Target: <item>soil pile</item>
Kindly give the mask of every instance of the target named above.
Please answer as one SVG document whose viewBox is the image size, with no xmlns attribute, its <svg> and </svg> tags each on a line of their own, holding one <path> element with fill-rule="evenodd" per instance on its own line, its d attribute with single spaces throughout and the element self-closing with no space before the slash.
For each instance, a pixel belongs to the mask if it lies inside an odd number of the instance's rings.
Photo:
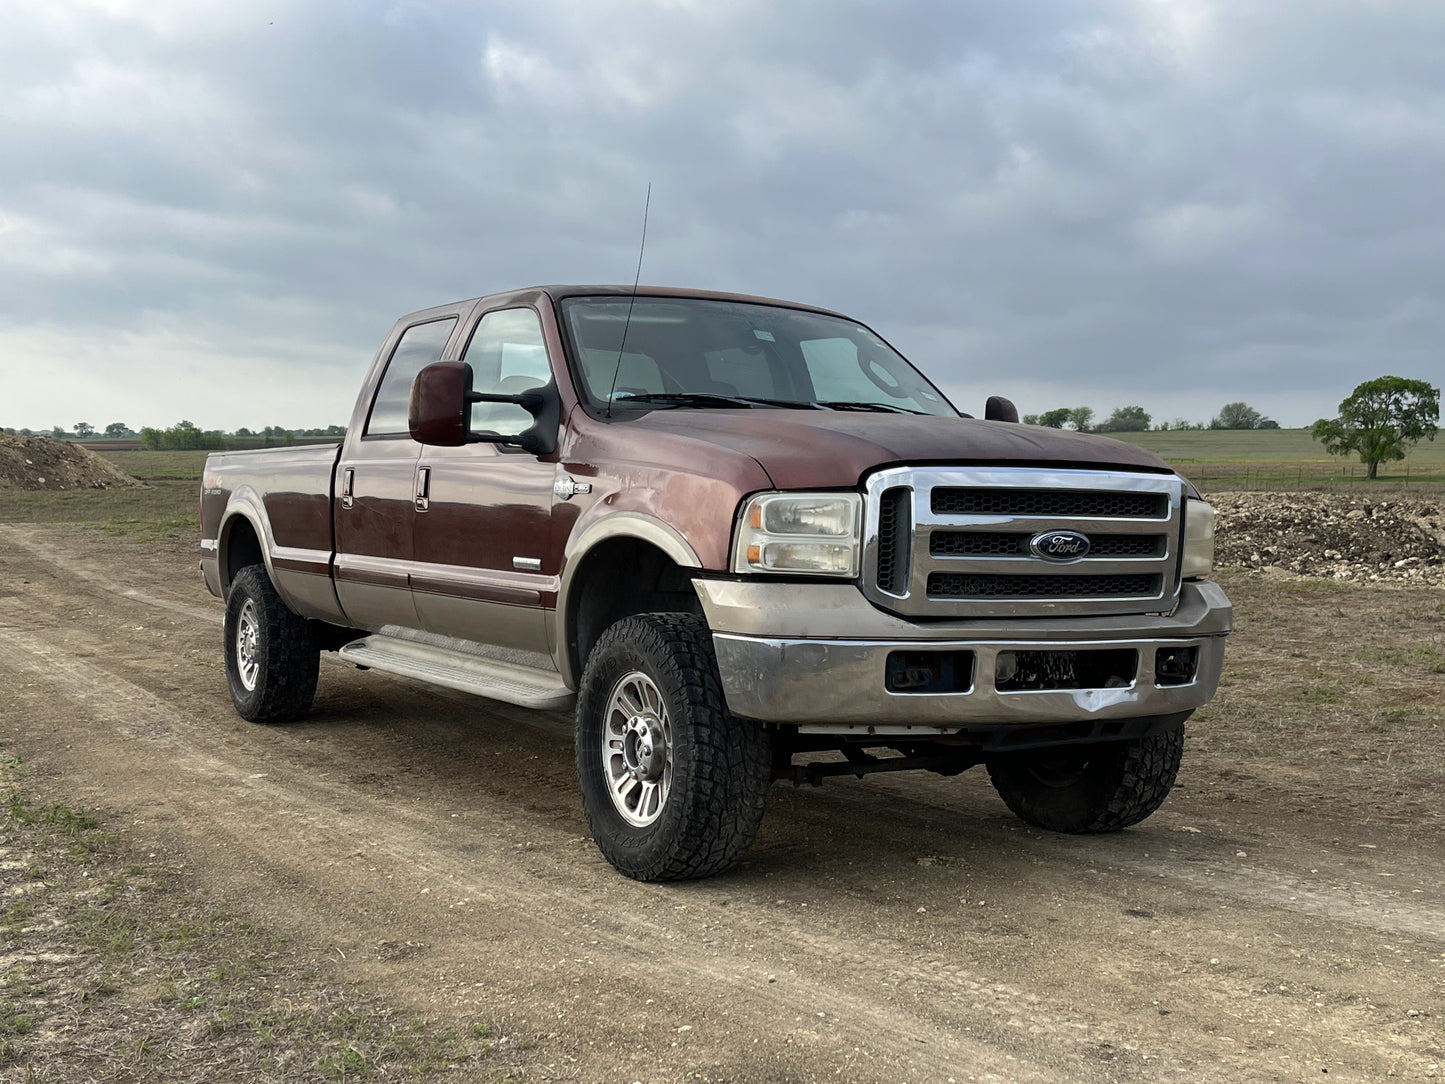
<svg viewBox="0 0 1445 1084">
<path fill-rule="evenodd" d="M 126 474 L 98 455 L 76 444 L 47 437 L 16 436 L 0 433 L 0 489 L 50 490 L 99 489 L 138 487 L 144 484 Z"/>
<path fill-rule="evenodd" d="M 1445 501 L 1383 498 L 1369 496 L 1302 492 L 1298 493 L 1216 493 L 1208 496 L 1218 515 L 1216 538 L 1216 563 L 1263 570 L 1272 568 L 1309 576 L 1354 581 L 1376 581 L 1445 585 Z"/>
</svg>

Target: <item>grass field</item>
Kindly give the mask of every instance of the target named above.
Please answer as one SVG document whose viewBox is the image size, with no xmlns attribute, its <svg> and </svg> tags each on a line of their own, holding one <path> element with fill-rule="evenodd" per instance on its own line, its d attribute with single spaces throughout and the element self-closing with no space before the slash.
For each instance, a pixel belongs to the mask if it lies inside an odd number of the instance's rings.
<svg viewBox="0 0 1445 1084">
<path fill-rule="evenodd" d="M 1205 492 L 1226 490 L 1333 489 L 1367 487 L 1370 492 L 1408 488 L 1445 492 L 1445 439 L 1416 444 L 1403 461 L 1381 465 L 1379 478 L 1372 482 L 1366 480 L 1364 466 L 1355 458 L 1332 457 L 1305 429 L 1230 431 L 1217 430 L 1123 433 L 1114 436 L 1156 452 Z"/>
</svg>

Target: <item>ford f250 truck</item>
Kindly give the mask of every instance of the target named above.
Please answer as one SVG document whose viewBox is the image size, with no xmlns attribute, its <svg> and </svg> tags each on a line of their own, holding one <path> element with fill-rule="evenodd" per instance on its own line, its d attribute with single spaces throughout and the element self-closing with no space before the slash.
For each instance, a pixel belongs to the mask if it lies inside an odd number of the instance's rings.
<svg viewBox="0 0 1445 1084">
<path fill-rule="evenodd" d="M 201 566 L 208 590 L 225 599 L 224 664 L 235 708 L 245 719 L 275 724 L 303 717 L 312 703 L 323 649 L 352 664 L 538 709 L 575 709 L 577 771 L 585 814 L 600 851 L 622 874 L 647 881 L 709 876 L 734 864 L 755 838 L 771 783 L 914 769 L 952 775 L 982 763 L 1009 809 L 1030 824 L 1067 833 L 1113 832 L 1148 817 L 1168 795 L 1181 760 L 1184 721 L 1215 692 L 1232 607 L 1211 580 L 1214 514 L 1193 487 L 1148 451 L 1110 439 L 1019 424 L 1007 399 L 990 399 L 984 420 L 966 415 L 870 328 L 829 310 L 762 298 L 680 289 L 566 286 L 521 290 L 418 311 L 397 321 L 373 360 L 340 444 L 212 454 L 203 476 Z"/>
</svg>

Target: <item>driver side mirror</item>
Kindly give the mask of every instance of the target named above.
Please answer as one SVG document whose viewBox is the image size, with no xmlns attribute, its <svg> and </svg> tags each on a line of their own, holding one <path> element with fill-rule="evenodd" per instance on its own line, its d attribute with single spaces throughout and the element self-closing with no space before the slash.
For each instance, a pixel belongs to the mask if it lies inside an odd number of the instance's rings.
<svg viewBox="0 0 1445 1084">
<path fill-rule="evenodd" d="M 436 362 L 423 368 L 413 382 L 409 401 L 408 420 L 411 438 L 425 445 L 456 447 L 471 443 L 492 443 L 517 446 L 534 455 L 545 455 L 555 451 L 560 421 L 560 397 L 554 382 L 513 395 L 479 393 L 472 390 L 473 374 L 471 366 L 464 361 Z M 471 403 L 493 402 L 519 405 L 533 416 L 533 424 L 521 433 L 513 435 L 471 433 Z"/>
</svg>

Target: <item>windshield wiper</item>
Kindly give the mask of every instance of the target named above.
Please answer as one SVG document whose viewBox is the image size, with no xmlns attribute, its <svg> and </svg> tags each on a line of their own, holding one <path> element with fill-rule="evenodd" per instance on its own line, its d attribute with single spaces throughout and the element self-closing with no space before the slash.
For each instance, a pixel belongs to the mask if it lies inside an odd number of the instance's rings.
<svg viewBox="0 0 1445 1084">
<path fill-rule="evenodd" d="M 820 401 L 818 405 L 835 410 L 901 413 L 924 415 L 924 411 L 881 403 L 864 401 Z"/>
<path fill-rule="evenodd" d="M 769 406 L 811 408 L 812 404 L 793 401 L 739 396 L 701 392 L 649 393 L 618 393 L 613 398 L 614 403 L 632 402 L 657 403 L 671 408 L 695 406 L 703 407 L 714 406 L 729 406 L 749 408 L 760 405 Z"/>
</svg>

